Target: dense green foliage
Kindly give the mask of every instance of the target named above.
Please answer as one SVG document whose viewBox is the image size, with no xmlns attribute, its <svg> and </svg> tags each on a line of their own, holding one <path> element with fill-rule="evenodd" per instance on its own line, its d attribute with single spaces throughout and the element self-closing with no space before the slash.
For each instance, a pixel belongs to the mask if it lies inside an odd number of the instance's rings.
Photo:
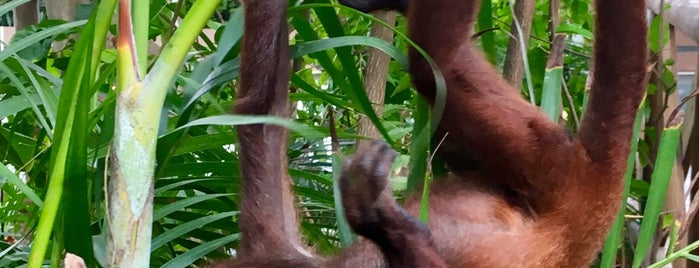
<svg viewBox="0 0 699 268">
<path fill-rule="evenodd" d="M 410 145 L 415 132 L 426 125 L 414 115 L 418 101 L 405 66 L 407 40 L 399 36 L 391 44 L 367 36 L 373 21 L 369 17 L 326 0 L 292 1 L 288 14 L 294 68 L 290 84 L 293 118 L 297 125 L 290 134 L 287 154 L 303 221 L 302 230 L 310 245 L 320 253 L 333 253 L 340 248 L 333 192 L 333 164 L 329 138 L 329 113 L 333 113 L 343 154 L 352 153 L 359 116 L 367 114 L 400 154 L 395 164 L 394 189 L 403 190 L 408 181 L 406 171 L 413 149 Z M 235 98 L 242 31 L 242 10 L 235 1 L 226 2 L 210 20 L 208 28 L 193 47 L 167 95 L 162 113 L 156 159 L 155 203 L 151 266 L 182 267 L 202 264 L 213 259 L 227 258 L 237 246 L 238 232 L 236 221 L 240 178 L 234 126 L 251 118 L 217 117 L 228 113 Z M 44 21 L 18 32 L 0 54 L 0 236 L 0 267 L 25 265 L 51 177 L 49 173 L 57 118 L 64 111 L 58 109 L 59 97 L 65 88 L 68 62 L 77 60 L 74 35 L 81 33 L 83 22 Z M 66 179 L 66 184 L 79 183 L 84 186 L 85 206 L 89 213 L 89 223 L 96 259 L 103 263 L 105 254 L 105 187 L 110 163 L 107 157 L 115 126 L 116 51 L 109 45 L 99 53 L 88 102 L 74 104 L 87 110 L 87 124 L 72 126 L 89 130 L 82 145 L 86 150 L 85 159 L 67 161 L 82 162 L 86 177 Z M 556 31 L 568 34 L 562 76 L 565 86 L 558 103 L 548 104 L 562 108 L 562 123 L 574 133 L 586 99 L 585 92 L 593 35 L 593 19 L 590 0 L 563 0 L 559 12 L 561 24 Z M 526 99 L 533 97 L 540 106 L 551 42 L 549 1 L 538 1 L 527 52 L 533 91 L 523 82 L 522 91 Z M 489 14 L 481 14 L 481 25 L 492 18 L 492 28 L 482 27 L 477 41 L 500 70 L 504 63 L 512 17 L 509 1 L 493 1 Z M 642 180 L 649 177 L 655 157 L 649 156 L 656 141 L 646 141 L 658 135 L 647 129 L 632 155 L 629 195 L 636 205 L 628 207 L 625 214 L 641 215 L 651 187 L 660 187 Z M 366 45 L 381 48 L 392 56 L 387 80 L 383 114 L 374 115 L 364 89 Z M 173 20 L 182 18 L 191 6 L 191 1 L 183 1 L 182 5 L 163 0 L 152 0 L 147 37 L 165 41 L 172 36 Z M 630 236 L 641 222 L 637 216 L 619 222 L 617 234 L 622 247 L 611 246 L 605 253 L 609 262 L 628 263 L 633 259 L 636 235 Z M 52 259 L 60 258 L 66 240 L 61 226 L 70 220 L 64 218 L 72 203 L 62 203 L 54 233 Z M 647 224 L 655 226 L 664 198 L 648 199 L 649 206 L 659 208 Z M 665 232 L 675 226 L 675 219 L 669 214 L 662 214 Z M 399 17 L 395 30 L 405 36 L 405 18 Z M 13 1 L 0 6 L 0 16 L 11 10 Z M 66 42 L 63 50 L 52 50 L 51 42 Z M 638 120 L 646 120 L 651 108 L 645 108 Z M 670 73 L 664 77 L 669 86 L 673 81 Z M 658 30 L 649 38 L 658 41 Z M 632 230 L 624 232 L 624 226 L 633 226 Z M 66 190 L 64 196 L 76 194 Z M 650 248 L 652 241 L 643 241 Z M 687 257 L 686 253 L 671 256 Z"/>
</svg>

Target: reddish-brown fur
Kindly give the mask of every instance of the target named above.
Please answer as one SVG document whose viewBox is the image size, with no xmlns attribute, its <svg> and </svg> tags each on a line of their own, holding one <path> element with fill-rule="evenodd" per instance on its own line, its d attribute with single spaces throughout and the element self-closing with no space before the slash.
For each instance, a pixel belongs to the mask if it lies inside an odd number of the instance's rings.
<svg viewBox="0 0 699 268">
<path fill-rule="evenodd" d="M 385 182 L 394 153 L 381 143 L 360 149 L 345 168 L 341 185 L 348 220 L 355 231 L 372 241 L 363 240 L 333 258 L 325 259 L 311 255 L 301 246 L 285 164 L 284 144 L 279 137 L 283 130 L 269 126 L 238 127 L 242 153 L 241 162 L 244 183 L 240 225 L 243 235 L 239 259 L 221 263 L 215 267 L 381 267 L 389 263 L 394 267 L 586 267 L 594 259 L 619 208 L 626 160 L 634 118 L 644 93 L 646 51 L 645 0 L 596 0 L 597 24 L 593 81 L 590 99 L 581 128 L 572 138 L 560 127 L 550 121 L 534 106 L 524 101 L 487 62 L 470 41 L 474 17 L 478 9 L 478 1 L 460 0 L 412 0 L 408 6 L 409 36 L 435 60 L 447 82 L 446 105 L 438 133 L 449 133 L 447 146 L 441 153 L 453 172 L 449 177 L 435 182 L 430 190 L 429 230 L 396 205 Z M 286 53 L 285 0 L 246 1 L 246 30 L 255 33 L 255 37 L 245 37 L 241 75 L 241 88 L 235 112 L 244 113 L 285 115 L 288 57 Z M 431 102 L 434 98 L 434 81 L 429 66 L 419 54 L 410 50 L 410 69 L 417 90 Z M 342 2 L 357 7 L 385 7 L 370 0 L 348 0 Z M 418 211 L 419 198 L 411 198 L 402 206 L 413 215 Z M 476 171 L 462 159 L 474 159 L 479 164 Z"/>
<path fill-rule="evenodd" d="M 239 251 L 242 256 L 266 256 L 271 249 L 280 254 L 295 253 L 302 249 L 293 197 L 290 191 L 291 180 L 287 172 L 286 139 L 287 132 L 283 127 L 272 125 L 247 125 L 237 127 L 241 154 L 240 165 L 244 182 L 242 186 L 241 211 L 239 222 L 242 236 Z M 264 114 L 288 117 L 288 93 L 289 63 L 286 15 L 286 1 L 246 1 L 245 24 L 248 29 L 254 29 L 255 35 L 245 35 L 243 41 L 244 52 L 241 54 L 240 85 L 234 109 L 235 114 Z"/>
</svg>

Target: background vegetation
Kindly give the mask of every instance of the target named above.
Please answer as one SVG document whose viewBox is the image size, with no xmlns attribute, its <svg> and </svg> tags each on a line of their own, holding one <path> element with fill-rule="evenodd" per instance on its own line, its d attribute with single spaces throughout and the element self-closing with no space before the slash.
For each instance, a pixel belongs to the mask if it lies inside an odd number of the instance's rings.
<svg viewBox="0 0 699 268">
<path fill-rule="evenodd" d="M 109 156 L 116 123 L 117 73 L 118 53 L 113 42 L 103 42 L 84 47 L 76 37 L 99 40 L 100 15 L 97 3 L 76 5 L 70 17 L 51 16 L 51 1 L 0 1 L 0 23 L 26 24 L 0 52 L 0 268 L 27 265 L 34 242 L 46 237 L 47 256 L 39 258 L 39 264 L 57 266 L 66 251 L 80 255 L 89 266 L 106 265 L 106 225 L 105 182 L 111 178 Z M 427 164 L 416 144 L 418 134 L 426 125 L 424 105 L 413 90 L 405 65 L 407 43 L 405 18 L 388 13 L 376 14 L 396 32 L 379 30 L 376 20 L 327 0 L 291 1 L 288 13 L 293 71 L 290 84 L 293 125 L 287 155 L 303 222 L 302 230 L 310 245 L 320 253 L 335 253 L 351 238 L 338 223 L 332 182 L 341 155 L 351 154 L 357 140 L 363 137 L 388 139 L 400 154 L 395 166 L 394 189 L 400 192 L 415 185 L 408 170 L 425 173 Z M 163 108 L 152 103 L 160 113 L 154 174 L 153 227 L 150 251 L 150 266 L 174 267 L 197 266 L 235 254 L 239 236 L 237 228 L 239 177 L 235 132 L 231 125 L 246 123 L 247 117 L 218 117 L 229 112 L 235 98 L 242 27 L 242 10 L 238 1 L 225 0 L 211 17 L 204 18 L 205 28 L 187 54 L 172 83 L 165 79 L 158 83 L 168 86 Z M 683 125 L 671 115 L 679 104 L 672 56 L 672 31 L 661 15 L 650 21 L 649 95 L 639 117 L 628 173 L 628 200 L 595 267 L 661 266 L 672 261 L 675 267 L 686 267 L 683 258 L 699 261 L 690 251 L 698 246 L 693 219 L 699 203 L 693 193 L 698 153 L 692 99 Z M 594 25 L 590 0 L 519 1 L 516 5 L 501 0 L 485 1 L 476 27 L 479 31 L 476 40 L 497 69 L 521 89 L 523 97 L 536 103 L 554 119 L 575 133 L 585 104 Z M 133 10 L 136 40 L 149 40 L 147 54 L 143 51 L 142 73 L 153 66 L 164 46 L 189 12 L 196 8 L 194 0 L 171 1 L 151 0 L 147 9 Z M 34 22 L 16 16 L 26 2 L 41 8 Z M 47 205 L 56 204 L 55 223 L 41 229 Z M 338 131 L 340 157 L 331 149 L 330 128 Z M 117 33 L 116 22 L 102 21 L 110 41 Z M 88 75 L 76 75 L 68 66 L 81 64 Z M 68 171 L 57 184 L 56 165 Z M 548 61 L 553 53 L 563 53 L 563 62 Z M 59 148 L 68 148 L 68 157 L 60 158 Z M 389 53 L 391 57 L 379 56 L 375 46 Z M 434 173 L 440 173 L 439 162 L 434 163 Z M 48 193 L 59 190 L 53 202 Z M 71 136 L 67 144 L 57 138 Z M 513 13 L 521 21 L 513 25 Z M 145 99 L 146 106 L 157 100 Z"/>
</svg>

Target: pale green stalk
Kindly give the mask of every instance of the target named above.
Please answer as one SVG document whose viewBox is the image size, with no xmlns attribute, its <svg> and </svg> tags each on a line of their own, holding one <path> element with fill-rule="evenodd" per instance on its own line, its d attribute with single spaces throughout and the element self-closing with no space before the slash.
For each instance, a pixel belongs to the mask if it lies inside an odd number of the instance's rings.
<svg viewBox="0 0 699 268">
<path fill-rule="evenodd" d="M 108 186 L 107 204 L 109 225 L 107 247 L 107 267 L 149 267 L 152 228 L 153 192 L 156 144 L 161 112 L 166 94 L 193 43 L 219 4 L 221 0 L 201 0 L 195 2 L 189 12 L 164 48 L 149 74 L 141 81 L 139 73 L 145 63 L 135 50 L 134 34 L 130 27 L 131 17 L 121 18 L 120 41 L 118 46 L 119 78 L 115 129 L 110 156 L 111 176 Z M 129 0 L 122 0 L 121 14 L 127 14 L 131 9 Z M 133 20 L 142 23 L 148 22 L 141 20 Z"/>
</svg>

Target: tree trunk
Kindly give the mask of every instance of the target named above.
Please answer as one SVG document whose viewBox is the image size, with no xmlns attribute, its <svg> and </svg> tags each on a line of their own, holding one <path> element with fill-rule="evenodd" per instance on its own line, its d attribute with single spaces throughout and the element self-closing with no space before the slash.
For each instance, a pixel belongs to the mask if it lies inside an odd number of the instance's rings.
<svg viewBox="0 0 699 268">
<path fill-rule="evenodd" d="M 377 115 L 381 117 L 382 111 L 382 107 L 385 97 L 386 79 L 388 72 L 390 57 L 381 51 L 374 48 L 368 48 L 367 64 L 364 85 L 369 99 L 373 104 L 374 109 Z M 373 124 L 366 116 L 362 116 L 359 121 L 358 130 L 358 134 L 364 136 L 372 138 L 379 138 L 381 135 Z M 372 36 L 391 42 L 393 38 L 393 33 L 390 29 L 378 24 L 373 24 L 371 31 Z M 391 11 L 380 11 L 373 14 L 379 19 L 385 22 L 389 25 L 394 25 L 396 16 L 395 12 Z M 364 140 L 359 140 L 357 145 L 361 146 L 368 141 Z"/>
<path fill-rule="evenodd" d="M 46 8 L 46 14 L 49 19 L 58 19 L 66 21 L 73 21 L 75 20 L 77 8 L 79 4 L 83 2 L 82 0 L 43 0 Z M 91 1 L 83 1 L 88 3 Z"/>
<path fill-rule="evenodd" d="M 14 13 L 14 25 L 17 31 L 18 31 L 28 26 L 34 25 L 39 22 L 39 17 L 38 0 L 32 0 L 15 8 Z"/>
<path fill-rule="evenodd" d="M 514 18 L 511 26 L 510 35 L 515 38 L 510 38 L 509 42 L 503 71 L 503 75 L 508 82 L 512 85 L 515 90 L 521 89 L 523 71 L 524 73 L 523 57 L 520 46 L 522 43 L 527 47 L 531 30 L 531 26 L 535 8 L 536 2 L 535 0 L 517 0 L 514 7 L 515 16 L 522 30 L 521 36 L 523 36 L 524 40 L 519 40 L 519 33 Z"/>
</svg>

